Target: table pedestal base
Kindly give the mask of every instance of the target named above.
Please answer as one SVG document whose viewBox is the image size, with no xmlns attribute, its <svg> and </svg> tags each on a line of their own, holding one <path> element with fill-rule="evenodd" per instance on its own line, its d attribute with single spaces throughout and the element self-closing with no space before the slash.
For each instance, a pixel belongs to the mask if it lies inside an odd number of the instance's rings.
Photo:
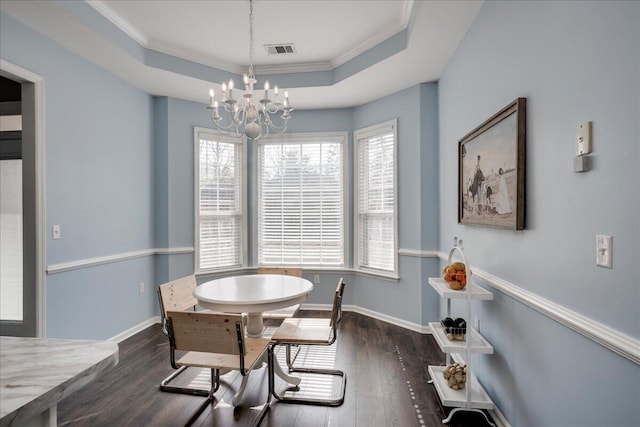
<svg viewBox="0 0 640 427">
<path fill-rule="evenodd" d="M 248 313 L 246 330 L 249 337 L 261 337 L 264 329 L 262 312 L 258 312 L 256 313 Z"/>
<path fill-rule="evenodd" d="M 276 357 L 274 359 L 274 373 L 286 382 L 295 386 L 299 385 L 301 381 L 301 377 L 292 376 L 284 372 Z M 236 393 L 232 399 L 232 404 L 234 407 L 239 405 L 247 385 L 248 380 L 249 376 L 249 372 L 242 379 L 241 385 Z M 261 367 L 265 367 L 267 361 L 265 359 Z M 266 359 L 266 353 L 265 356 Z"/>
</svg>

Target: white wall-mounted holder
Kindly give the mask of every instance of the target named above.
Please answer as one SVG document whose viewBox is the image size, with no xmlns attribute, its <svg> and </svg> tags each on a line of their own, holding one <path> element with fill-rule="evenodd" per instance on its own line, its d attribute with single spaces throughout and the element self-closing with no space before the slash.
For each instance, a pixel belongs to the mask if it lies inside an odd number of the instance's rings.
<svg viewBox="0 0 640 427">
<path fill-rule="evenodd" d="M 574 160 L 574 172 L 585 172 L 591 169 L 591 164 L 590 157 L 586 155 L 592 152 L 592 122 L 588 121 L 580 124 L 576 127 L 574 140 L 575 146 L 576 157 Z"/>
<path fill-rule="evenodd" d="M 591 153 L 592 149 L 591 146 L 591 138 L 592 122 L 588 121 L 580 124 L 576 127 L 575 138 L 576 156 L 582 156 Z"/>
</svg>

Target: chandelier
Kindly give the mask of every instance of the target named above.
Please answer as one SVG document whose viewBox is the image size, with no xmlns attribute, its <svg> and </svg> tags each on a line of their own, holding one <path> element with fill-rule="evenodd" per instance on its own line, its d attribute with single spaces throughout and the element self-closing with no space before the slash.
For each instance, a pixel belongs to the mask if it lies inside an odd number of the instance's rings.
<svg viewBox="0 0 640 427">
<path fill-rule="evenodd" d="M 285 132 L 292 108 L 289 103 L 288 93 L 285 89 L 282 103 L 279 98 L 277 84 L 273 90 L 274 99 L 270 99 L 270 86 L 267 80 L 264 84 L 264 97 L 258 101 L 254 96 L 254 86 L 257 82 L 253 69 L 253 0 L 249 0 L 249 67 L 248 74 L 243 74 L 244 94 L 238 99 L 234 99 L 234 79 L 222 83 L 221 87 L 222 93 L 220 103 L 215 98 L 215 93 L 213 89 L 209 90 L 210 103 L 207 107 L 211 112 L 211 119 L 217 130 L 224 134 L 246 135 L 249 139 L 256 140 L 263 135 L 267 136 L 271 130 L 280 133 Z M 282 111 L 280 123 L 274 123 L 272 116 Z M 220 114 L 222 108 L 228 117 L 225 121 Z"/>
</svg>

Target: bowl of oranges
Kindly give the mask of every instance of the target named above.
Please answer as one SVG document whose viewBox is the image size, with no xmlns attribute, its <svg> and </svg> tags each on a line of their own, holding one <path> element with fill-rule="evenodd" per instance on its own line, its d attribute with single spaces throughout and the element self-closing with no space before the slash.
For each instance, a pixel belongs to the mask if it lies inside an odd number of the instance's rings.
<svg viewBox="0 0 640 427">
<path fill-rule="evenodd" d="M 467 281 L 466 267 L 464 263 L 460 262 L 454 262 L 444 267 L 443 272 L 443 278 L 449 287 L 453 290 L 462 290 L 466 287 Z"/>
</svg>

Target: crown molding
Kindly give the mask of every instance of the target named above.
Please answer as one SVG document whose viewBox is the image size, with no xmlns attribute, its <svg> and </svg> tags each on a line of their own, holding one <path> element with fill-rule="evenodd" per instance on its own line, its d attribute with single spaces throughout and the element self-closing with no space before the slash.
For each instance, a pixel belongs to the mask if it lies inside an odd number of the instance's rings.
<svg viewBox="0 0 640 427">
<path fill-rule="evenodd" d="M 150 39 L 145 48 L 164 54 L 220 70 L 235 74 L 243 74 L 248 67 L 244 68 L 238 64 L 234 64 L 218 60 L 209 56 L 166 43 L 160 42 L 154 39 Z"/>
<path fill-rule="evenodd" d="M 402 10 L 401 15 L 401 21 L 405 24 L 405 28 L 407 24 L 408 26 L 409 21 L 410 21 L 414 5 L 414 0 L 405 0 Z"/>
<path fill-rule="evenodd" d="M 165 54 L 225 71 L 236 74 L 242 74 L 248 66 L 221 61 L 211 57 L 163 42 L 155 39 L 151 39 L 102 0 L 85 0 L 87 4 L 91 6 L 104 17 L 143 47 Z M 256 74 L 282 74 L 307 72 L 330 71 L 344 64 L 407 28 L 409 23 L 414 6 L 414 0 L 404 0 L 398 23 L 394 27 L 384 28 L 374 36 L 335 58 L 325 61 L 291 64 L 254 66 Z"/>
<path fill-rule="evenodd" d="M 393 36 L 407 28 L 407 23 L 400 23 L 395 26 L 391 27 L 380 32 L 375 36 L 369 39 L 330 61 L 332 68 L 336 68 L 346 63 Z"/>
<path fill-rule="evenodd" d="M 330 61 L 333 68 L 336 68 L 344 64 L 352 59 L 374 47 L 380 43 L 390 38 L 400 32 L 408 28 L 414 5 L 414 0 L 404 0 L 400 16 L 400 22 L 396 25 L 389 28 L 383 29 L 373 37 L 369 39 Z"/>
<path fill-rule="evenodd" d="M 147 47 L 149 40 L 139 29 L 129 22 L 102 0 L 85 0 L 87 4 L 91 6 L 113 24 L 143 47 Z"/>
</svg>

